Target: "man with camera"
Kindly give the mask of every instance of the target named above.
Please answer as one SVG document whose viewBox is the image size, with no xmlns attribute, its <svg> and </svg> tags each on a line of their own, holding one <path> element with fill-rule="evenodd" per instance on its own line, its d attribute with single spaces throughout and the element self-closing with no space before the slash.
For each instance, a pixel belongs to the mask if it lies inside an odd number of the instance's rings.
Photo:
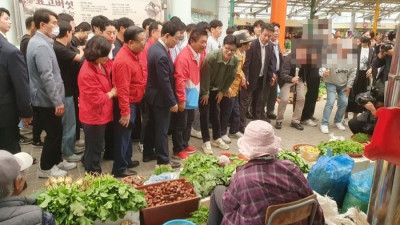
<svg viewBox="0 0 400 225">
<path fill-rule="evenodd" d="M 392 56 L 394 52 L 394 41 L 396 37 L 396 35 L 395 31 L 391 31 L 388 35 L 388 42 L 380 45 L 380 51 L 377 55 L 376 59 L 373 64 L 374 69 L 380 68 L 380 67 L 384 66 L 383 68 L 374 79 L 380 87 L 378 88 L 382 88 L 384 86 L 384 82 L 388 81 L 388 76 L 391 64 L 392 58 Z"/>
</svg>

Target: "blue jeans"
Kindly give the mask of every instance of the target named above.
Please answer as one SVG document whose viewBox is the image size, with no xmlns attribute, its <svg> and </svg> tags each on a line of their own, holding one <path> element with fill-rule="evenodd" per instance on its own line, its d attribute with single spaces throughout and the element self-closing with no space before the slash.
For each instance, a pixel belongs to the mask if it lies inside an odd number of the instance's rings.
<svg viewBox="0 0 400 225">
<path fill-rule="evenodd" d="M 73 155 L 74 153 L 75 144 L 76 138 L 76 125 L 75 112 L 75 108 L 73 98 L 73 96 L 69 97 L 66 97 L 64 106 L 65 110 L 64 114 L 62 118 L 63 131 L 62 142 L 62 146 L 61 146 L 63 157 L 67 157 Z"/>
<path fill-rule="evenodd" d="M 136 107 L 134 103 L 130 103 L 130 123 L 128 127 L 124 127 L 119 123 L 120 117 L 121 119 L 119 104 L 116 99 L 114 102 L 114 110 L 113 108 L 114 115 L 114 119 L 113 123 L 114 127 L 114 161 L 112 171 L 113 174 L 116 174 L 122 172 L 129 167 L 127 166 L 132 163 L 132 141 L 131 136 L 133 127 L 135 122 L 136 114 Z"/>
<path fill-rule="evenodd" d="M 321 125 L 329 125 L 329 121 L 335 101 L 336 95 L 335 96 L 336 92 L 338 96 L 338 100 L 337 102 L 338 108 L 336 114 L 334 118 L 334 123 L 339 123 L 342 121 L 348 102 L 348 96 L 347 96 L 345 91 L 346 85 L 342 86 L 337 86 L 333 84 L 327 83 L 326 82 L 327 97 L 327 101 L 323 111 L 323 117 L 321 123 Z"/>
</svg>

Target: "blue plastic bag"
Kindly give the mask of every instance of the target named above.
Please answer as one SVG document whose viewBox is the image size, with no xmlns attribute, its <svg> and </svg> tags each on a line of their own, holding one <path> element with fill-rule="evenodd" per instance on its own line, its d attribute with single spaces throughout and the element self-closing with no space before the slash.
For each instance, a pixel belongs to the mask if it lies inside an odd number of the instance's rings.
<svg viewBox="0 0 400 225">
<path fill-rule="evenodd" d="M 347 193 L 343 203 L 342 212 L 346 212 L 349 208 L 354 207 L 358 208 L 366 213 L 368 209 L 368 205 L 370 197 L 370 192 L 372 184 L 374 168 L 372 165 L 368 169 L 352 174 L 350 179 Z"/>
<path fill-rule="evenodd" d="M 327 155 L 320 157 L 309 173 L 307 178 L 311 188 L 317 192 L 321 195 L 327 195 L 331 197 L 336 201 L 339 208 L 342 206 L 344 198 L 346 194 L 349 181 L 352 171 L 354 167 L 354 160 L 346 154 L 335 156 L 331 156 L 331 150 L 332 149 L 328 148 Z"/>
</svg>

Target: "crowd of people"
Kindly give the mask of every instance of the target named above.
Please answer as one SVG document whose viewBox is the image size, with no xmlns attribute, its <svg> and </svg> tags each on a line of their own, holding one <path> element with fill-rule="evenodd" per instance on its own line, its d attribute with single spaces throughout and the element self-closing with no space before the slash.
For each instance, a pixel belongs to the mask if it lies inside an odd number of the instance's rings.
<svg viewBox="0 0 400 225">
<path fill-rule="evenodd" d="M 140 28 L 131 19 L 124 17 L 113 21 L 101 15 L 92 18 L 91 24 L 83 22 L 76 26 L 73 16 L 63 13 L 58 15 L 48 9 L 38 9 L 32 17 L 26 19 L 26 33 L 21 40 L 20 51 L 7 42 L 5 34 L 11 29 L 10 14 L 6 9 L 0 8 L 0 40 L 3 48 L 2 73 L 2 97 L 0 139 L 0 147 L 13 153 L 20 152 L 18 123 L 33 124 L 33 146 L 43 146 L 38 177 L 61 176 L 76 167 L 76 162 L 83 161 L 86 172 L 101 173 L 100 158 L 114 160 L 112 172 L 117 178 L 136 174 L 130 169 L 140 165 L 139 160 L 132 160 L 132 128 L 140 122 L 140 137 L 139 148 L 143 153 L 142 162 L 157 160 L 157 165 L 165 164 L 175 168 L 192 153 L 197 150 L 189 141 L 191 136 L 203 139 L 202 152 L 213 155 L 213 147 L 228 151 L 232 138 L 242 138 L 248 119 L 268 121 L 276 120 L 275 129 L 281 129 L 291 90 L 295 89 L 296 96 L 290 126 L 301 131 L 304 125 L 317 126 L 318 119 L 313 117 L 321 78 L 326 82 L 327 99 L 320 125 L 321 133 L 329 133 L 329 120 L 337 94 L 338 108 L 333 122 L 338 129 L 345 130 L 347 125 L 357 124 L 358 113 L 379 107 L 369 104 L 365 107 L 356 103 L 356 96 L 367 91 L 367 87 L 373 84 L 378 87 L 381 97 L 384 83 L 387 79 L 393 50 L 389 44 L 374 40 L 373 32 L 365 31 L 358 47 L 358 63 L 352 69 L 330 68 L 315 68 L 311 65 L 303 65 L 297 68 L 291 61 L 291 54 L 284 56 L 278 44 L 280 25 L 259 20 L 254 23 L 253 29 L 255 36 L 250 36 L 249 31 L 228 28 L 226 37 L 221 41 L 223 23 L 218 20 L 185 25 L 177 16 L 162 24 L 150 18 L 144 20 Z M 169 155 L 168 134 L 172 134 L 173 154 Z M 281 94 L 276 116 L 275 111 L 278 89 Z M 80 140 L 80 127 L 84 130 L 85 140 Z M 47 133 L 43 143 L 40 136 L 43 130 Z M 352 123 L 348 117 L 348 112 L 354 113 Z M 394 41 L 393 31 L 389 36 L 389 41 Z M 333 34 L 332 38 L 340 38 L 340 34 Z M 211 123 L 212 139 L 209 129 Z"/>
</svg>

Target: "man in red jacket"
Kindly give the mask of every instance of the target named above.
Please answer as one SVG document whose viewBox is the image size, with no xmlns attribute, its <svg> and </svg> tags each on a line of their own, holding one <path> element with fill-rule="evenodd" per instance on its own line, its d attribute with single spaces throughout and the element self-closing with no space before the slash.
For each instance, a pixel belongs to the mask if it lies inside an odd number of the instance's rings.
<svg viewBox="0 0 400 225">
<path fill-rule="evenodd" d="M 132 161 L 132 145 L 131 134 L 136 115 L 136 108 L 138 103 L 140 103 L 143 97 L 146 83 L 139 61 L 138 54 L 144 49 L 145 43 L 145 34 L 143 29 L 135 26 L 131 26 L 124 32 L 124 44 L 115 59 L 113 65 L 113 82 L 118 91 L 118 96 L 117 101 L 114 102 L 114 162 L 112 172 L 116 177 L 123 177 L 137 174 L 136 172 L 128 170 L 139 165 L 139 161 Z"/>
</svg>

